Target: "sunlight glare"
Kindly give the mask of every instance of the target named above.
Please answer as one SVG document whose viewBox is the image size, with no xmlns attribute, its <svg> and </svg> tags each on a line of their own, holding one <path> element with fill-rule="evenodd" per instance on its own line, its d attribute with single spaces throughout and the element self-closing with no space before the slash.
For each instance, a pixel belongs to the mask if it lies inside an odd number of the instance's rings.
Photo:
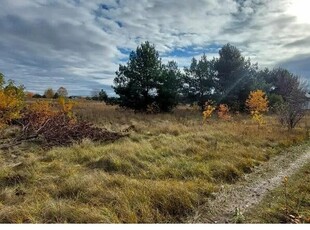
<svg viewBox="0 0 310 230">
<path fill-rule="evenodd" d="M 298 22 L 301 23 L 309 23 L 310 25 L 310 15 L 309 11 L 310 7 L 310 1 L 308 0 L 292 0 L 290 3 L 287 13 L 291 15 L 296 16 Z"/>
</svg>

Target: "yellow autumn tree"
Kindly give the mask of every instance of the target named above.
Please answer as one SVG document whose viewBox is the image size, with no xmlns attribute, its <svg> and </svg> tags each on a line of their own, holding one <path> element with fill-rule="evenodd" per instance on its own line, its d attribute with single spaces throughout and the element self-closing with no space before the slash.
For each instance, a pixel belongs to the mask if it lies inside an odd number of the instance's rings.
<svg viewBox="0 0 310 230">
<path fill-rule="evenodd" d="M 24 107 L 25 104 L 24 99 L 25 95 L 24 94 L 24 89 L 22 86 L 18 86 L 20 87 L 15 86 L 13 81 L 9 81 L 7 85 L 5 86 L 4 76 L 0 73 L 0 128 L 4 127 L 10 122 L 14 119 L 20 118 L 21 116 L 21 112 Z"/>
<path fill-rule="evenodd" d="M 251 91 L 249 96 L 247 100 L 246 101 L 246 105 L 248 108 L 252 116 L 252 119 L 258 123 L 260 125 L 264 124 L 263 113 L 268 111 L 268 100 L 266 94 L 261 90 L 257 90 L 255 91 Z"/>
<path fill-rule="evenodd" d="M 75 103 L 62 96 L 61 95 L 58 99 L 58 104 L 60 107 L 60 111 L 67 115 L 68 117 L 73 118 L 73 112 L 72 110 L 75 104 Z"/>
<path fill-rule="evenodd" d="M 212 116 L 212 114 L 214 111 L 216 107 L 214 106 L 212 102 L 209 101 L 205 103 L 205 108 L 203 112 L 203 120 L 206 121 Z"/>
</svg>

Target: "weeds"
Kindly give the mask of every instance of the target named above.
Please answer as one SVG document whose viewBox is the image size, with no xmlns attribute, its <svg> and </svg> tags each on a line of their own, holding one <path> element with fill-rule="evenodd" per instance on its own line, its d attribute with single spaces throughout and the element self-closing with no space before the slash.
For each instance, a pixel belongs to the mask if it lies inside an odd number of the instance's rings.
<svg viewBox="0 0 310 230">
<path fill-rule="evenodd" d="M 245 219 L 245 218 L 243 214 L 239 208 L 235 208 L 235 211 L 232 219 L 233 223 L 244 223 Z"/>
<path fill-rule="evenodd" d="M 284 210 L 285 208 L 285 216 L 288 216 L 289 211 L 288 210 L 288 194 L 287 189 L 288 177 L 284 177 L 282 182 L 284 187 L 284 194 L 285 206 Z"/>
</svg>

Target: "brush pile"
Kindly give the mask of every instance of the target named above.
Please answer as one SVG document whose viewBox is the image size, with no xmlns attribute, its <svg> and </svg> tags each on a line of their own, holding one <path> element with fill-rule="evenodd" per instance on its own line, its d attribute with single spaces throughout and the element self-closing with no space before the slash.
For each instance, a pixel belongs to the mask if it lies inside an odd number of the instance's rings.
<svg viewBox="0 0 310 230">
<path fill-rule="evenodd" d="M 79 142 L 85 139 L 102 142 L 119 140 L 118 139 L 127 135 L 125 134 L 113 132 L 97 127 L 90 123 L 82 121 L 77 121 L 71 112 L 64 107 L 53 108 L 53 105 L 43 102 L 37 102 L 23 111 L 23 117 L 13 122 L 20 127 L 20 131 L 15 138 L 10 140 L 11 145 L 16 145 L 26 141 L 40 140 L 41 145 L 46 148 L 57 146 L 67 146 L 75 142 Z"/>
</svg>

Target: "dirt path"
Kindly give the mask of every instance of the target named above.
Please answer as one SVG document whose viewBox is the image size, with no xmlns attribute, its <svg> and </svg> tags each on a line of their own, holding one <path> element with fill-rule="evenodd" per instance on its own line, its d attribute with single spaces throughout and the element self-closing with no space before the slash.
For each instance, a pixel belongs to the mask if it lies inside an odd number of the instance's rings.
<svg viewBox="0 0 310 230">
<path fill-rule="evenodd" d="M 233 217 L 236 216 L 236 211 L 243 213 L 254 205 L 259 203 L 267 192 L 279 186 L 282 182 L 284 177 L 292 175 L 297 170 L 303 166 L 306 162 L 310 161 L 310 148 L 306 146 L 294 147 L 291 151 L 284 152 L 280 155 L 275 157 L 261 166 L 255 169 L 252 173 L 245 176 L 244 180 L 235 184 L 223 188 L 215 195 L 215 199 L 211 200 L 210 202 L 199 208 L 196 214 L 189 222 L 192 223 L 226 223 L 233 222 Z"/>
</svg>

